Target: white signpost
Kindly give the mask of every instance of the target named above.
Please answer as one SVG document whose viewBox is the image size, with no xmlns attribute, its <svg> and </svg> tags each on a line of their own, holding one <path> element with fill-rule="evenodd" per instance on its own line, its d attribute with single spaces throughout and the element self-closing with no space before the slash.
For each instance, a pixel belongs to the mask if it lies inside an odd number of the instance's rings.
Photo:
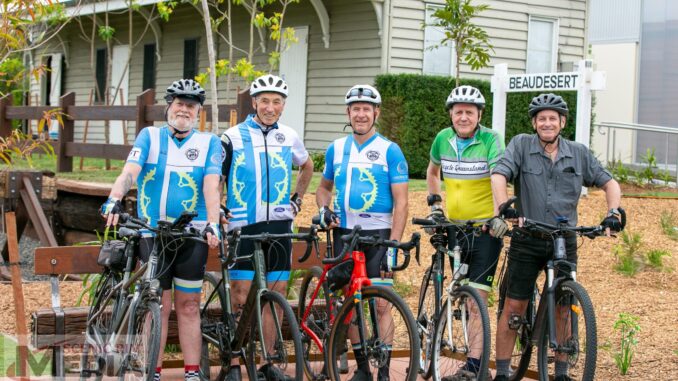
<svg viewBox="0 0 678 381">
<path fill-rule="evenodd" d="M 493 112 L 492 125 L 495 130 L 505 137 L 506 107 L 506 94 L 512 92 L 518 92 L 539 91 L 543 92 L 562 91 L 577 91 L 577 107 L 575 140 L 589 147 L 590 139 L 591 109 L 591 90 L 604 90 L 606 79 L 605 72 L 592 71 L 592 60 L 580 60 L 578 64 L 578 70 L 574 72 L 569 72 L 534 74 L 522 74 L 508 75 L 508 64 L 501 64 L 495 65 L 494 74 L 491 80 L 491 90 L 493 94 Z M 526 114 L 528 105 L 526 103 L 525 108 Z"/>
</svg>

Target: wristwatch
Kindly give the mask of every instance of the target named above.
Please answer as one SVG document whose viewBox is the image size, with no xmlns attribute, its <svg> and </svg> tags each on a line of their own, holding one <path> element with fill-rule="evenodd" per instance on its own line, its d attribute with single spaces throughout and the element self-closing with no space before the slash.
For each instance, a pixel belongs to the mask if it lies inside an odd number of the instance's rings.
<svg viewBox="0 0 678 381">
<path fill-rule="evenodd" d="M 618 217 L 622 215 L 621 214 L 618 208 L 613 208 L 608 211 L 608 216 L 612 216 L 613 215 Z"/>
<path fill-rule="evenodd" d="M 441 203 L 442 201 L 442 199 L 440 195 L 438 194 L 429 194 L 427 197 L 427 202 L 428 206 L 432 206 L 437 203 Z"/>
<path fill-rule="evenodd" d="M 298 193 L 294 193 L 290 199 L 291 199 L 291 201 L 295 203 L 299 207 L 303 206 L 302 205 L 303 200 L 302 198 L 298 196 Z"/>
</svg>

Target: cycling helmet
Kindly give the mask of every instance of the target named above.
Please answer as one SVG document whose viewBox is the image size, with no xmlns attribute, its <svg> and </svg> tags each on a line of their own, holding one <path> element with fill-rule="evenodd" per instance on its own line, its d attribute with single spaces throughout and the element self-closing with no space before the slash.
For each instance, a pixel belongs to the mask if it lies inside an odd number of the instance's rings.
<svg viewBox="0 0 678 381">
<path fill-rule="evenodd" d="M 267 92 L 272 92 L 280 94 L 286 98 L 288 95 L 288 86 L 286 82 L 281 78 L 277 76 L 270 74 L 266 74 L 255 79 L 252 83 L 250 87 L 250 95 L 253 97 L 260 93 Z"/>
<path fill-rule="evenodd" d="M 355 85 L 346 93 L 345 103 L 349 105 L 355 102 L 364 102 L 371 103 L 377 106 L 381 105 L 381 97 L 379 92 L 373 87 L 369 85 Z"/>
<path fill-rule="evenodd" d="M 479 109 L 483 109 L 485 105 L 485 99 L 481 92 L 476 88 L 472 86 L 467 85 L 463 85 L 453 89 L 446 101 L 446 109 L 449 110 L 454 104 L 458 103 L 475 104 Z"/>
<path fill-rule="evenodd" d="M 181 79 L 174 82 L 167 88 L 165 98 L 168 104 L 172 102 L 175 97 L 192 99 L 198 101 L 202 106 L 206 97 L 205 91 L 199 83 L 191 79 Z"/>
<path fill-rule="evenodd" d="M 546 94 L 541 94 L 533 98 L 530 103 L 528 109 L 528 113 L 531 118 L 535 116 L 539 111 L 546 110 L 553 110 L 557 112 L 561 115 L 567 117 L 568 113 L 568 108 L 567 104 L 562 97 L 551 93 Z"/>
</svg>

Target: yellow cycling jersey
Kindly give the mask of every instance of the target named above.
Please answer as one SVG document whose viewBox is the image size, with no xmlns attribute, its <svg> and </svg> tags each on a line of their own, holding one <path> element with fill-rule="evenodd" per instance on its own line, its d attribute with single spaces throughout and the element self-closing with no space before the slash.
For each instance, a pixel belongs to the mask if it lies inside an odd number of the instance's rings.
<svg viewBox="0 0 678 381">
<path fill-rule="evenodd" d="M 474 135 L 471 142 L 458 152 L 458 138 L 452 127 L 442 130 L 435 138 L 430 151 L 430 160 L 441 167 L 446 191 L 446 200 L 447 216 L 452 220 L 464 221 L 471 220 L 487 220 L 493 216 L 493 200 L 490 181 L 491 170 L 497 163 L 504 151 L 504 145 L 503 138 L 496 132 L 480 125 Z"/>
</svg>

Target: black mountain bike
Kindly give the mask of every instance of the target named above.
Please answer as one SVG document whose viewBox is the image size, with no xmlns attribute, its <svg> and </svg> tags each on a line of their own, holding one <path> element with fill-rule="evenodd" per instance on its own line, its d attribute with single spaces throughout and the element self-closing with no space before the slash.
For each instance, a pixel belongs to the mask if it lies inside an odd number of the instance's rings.
<svg viewBox="0 0 678 381">
<path fill-rule="evenodd" d="M 549 380 L 549 375 L 553 375 L 556 360 L 567 362 L 569 366 L 568 375 L 572 380 L 594 380 L 597 357 L 597 330 L 594 307 L 586 290 L 576 279 L 576 265 L 566 260 L 565 246 L 566 236 L 574 234 L 592 239 L 606 234 L 604 226 L 585 226 L 569 227 L 566 220 L 560 221 L 558 225 L 552 225 L 524 218 L 522 230 L 531 234 L 540 235 L 544 238 L 553 240 L 553 252 L 545 267 L 545 281 L 541 291 L 536 286 L 532 297 L 528 302 L 527 312 L 524 317 L 514 316 L 510 318 L 509 325 L 518 331 L 512 359 L 510 380 L 521 380 L 529 366 L 534 346 L 538 347 L 537 365 L 540 380 Z M 498 318 L 500 317 L 505 301 L 508 282 L 504 267 L 499 285 Z M 620 208 L 622 228 L 626 225 L 626 216 L 624 211 Z M 507 204 L 512 203 L 516 198 L 512 198 Z M 515 225 L 512 234 L 516 234 Z"/>
</svg>

